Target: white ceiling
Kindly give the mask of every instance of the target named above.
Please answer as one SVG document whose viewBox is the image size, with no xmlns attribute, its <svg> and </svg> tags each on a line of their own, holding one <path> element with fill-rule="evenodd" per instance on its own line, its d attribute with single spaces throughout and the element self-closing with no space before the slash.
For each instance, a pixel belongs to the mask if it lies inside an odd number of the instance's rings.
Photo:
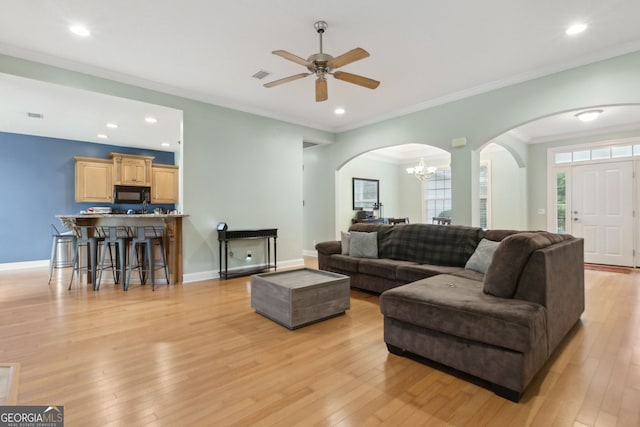
<svg viewBox="0 0 640 427">
<path fill-rule="evenodd" d="M 0 91 L 2 98 L 0 105 L 0 130 L 7 132 L 60 138 L 65 139 L 143 148 L 165 151 L 178 151 L 181 137 L 182 112 L 174 109 L 67 87 L 0 73 Z M 148 123 L 144 120 L 148 117 L 156 118 L 157 123 Z M 119 127 L 115 129 L 107 127 L 107 123 L 115 124 Z M 106 135 L 107 139 L 99 138 L 98 134 Z M 29 114 L 42 116 L 32 118 Z"/>
<path fill-rule="evenodd" d="M 291 0 L 262 1 L 172 0 L 2 0 L 3 12 L 0 16 L 0 52 L 212 103 L 330 131 L 341 131 L 525 80 L 640 49 L 639 0 L 547 0 L 535 1 L 493 0 L 477 1 L 389 0 L 324 0 L 316 3 Z M 303 67 L 270 53 L 279 48 L 305 58 L 318 51 L 318 38 L 312 24 L 321 18 L 330 24 L 324 38 L 324 51 L 336 56 L 358 46 L 367 50 L 372 57 L 344 66 L 342 70 L 382 81 L 375 91 L 329 78 L 329 100 L 319 103 L 314 102 L 314 82 L 312 76 L 266 90 L 263 83 L 306 71 Z M 525 141 L 536 142 L 551 136 L 582 132 L 572 115 L 546 123 L 526 125 L 515 133 Z M 637 112 L 627 115 L 623 110 L 604 115 L 590 126 L 627 128 L 639 122 Z M 51 108 L 72 121 L 57 127 L 78 127 L 78 111 L 65 112 L 71 106 L 66 95 L 46 96 Z M 2 96 L 0 114 L 22 110 L 38 112 L 48 106 L 16 104 L 17 93 L 10 98 Z M 571 37 L 564 35 L 565 27 L 580 20 L 590 25 L 585 33 Z M 79 38 L 67 30 L 69 24 L 83 23 L 93 32 L 89 38 Z M 250 77 L 260 69 L 273 73 L 262 81 Z M 112 108 L 103 95 L 98 107 L 107 112 Z M 2 76 L 1 90 L 15 83 Z M 337 106 L 347 109 L 341 117 L 332 112 Z M 121 103 L 113 111 L 128 111 Z M 82 130 L 94 136 L 102 130 Z M 12 121 L 2 117 L 0 125 Z M 90 140 L 90 136 L 77 136 L 81 140 Z M 136 136 L 128 140 L 152 139 Z M 124 127 L 117 130 L 124 139 Z M 167 142 L 175 142 L 171 132 Z M 134 107 L 132 115 L 142 112 Z"/>
</svg>

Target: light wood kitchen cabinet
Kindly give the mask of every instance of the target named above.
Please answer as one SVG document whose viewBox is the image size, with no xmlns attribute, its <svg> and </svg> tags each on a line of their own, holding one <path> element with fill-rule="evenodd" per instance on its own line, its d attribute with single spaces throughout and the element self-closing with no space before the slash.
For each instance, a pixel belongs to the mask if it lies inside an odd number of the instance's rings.
<svg viewBox="0 0 640 427">
<path fill-rule="evenodd" d="M 74 157 L 75 163 L 75 198 L 76 202 L 92 202 L 113 203 L 113 161 L 109 160 L 80 157 Z"/>
<path fill-rule="evenodd" d="M 154 164 L 152 167 L 151 198 L 151 203 L 173 204 L 178 203 L 178 183 L 179 171 L 178 166 L 170 165 Z"/>
<path fill-rule="evenodd" d="M 113 160 L 113 168 L 114 184 L 119 185 L 151 186 L 151 167 L 154 156 L 142 156 L 117 153 L 111 153 L 110 155 Z"/>
</svg>

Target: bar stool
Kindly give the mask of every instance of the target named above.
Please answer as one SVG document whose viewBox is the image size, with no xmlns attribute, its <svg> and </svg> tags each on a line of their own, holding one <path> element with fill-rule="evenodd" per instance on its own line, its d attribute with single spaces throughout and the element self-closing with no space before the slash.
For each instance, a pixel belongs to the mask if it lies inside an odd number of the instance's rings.
<svg viewBox="0 0 640 427">
<path fill-rule="evenodd" d="M 66 260 L 60 260 L 61 256 L 60 252 L 70 245 L 72 250 L 75 246 L 76 238 L 72 231 L 62 232 L 62 233 L 56 228 L 54 224 L 51 224 L 52 230 L 52 246 L 50 260 L 50 274 L 48 284 L 51 282 L 53 270 L 55 268 L 72 267 L 74 262 Z"/>
<path fill-rule="evenodd" d="M 125 290 L 127 290 L 130 282 L 131 274 L 134 268 L 138 269 L 140 276 L 141 284 L 146 284 L 147 273 L 151 280 L 152 290 L 155 290 L 155 270 L 163 268 L 167 284 L 169 284 L 165 251 L 164 244 L 164 227 L 136 226 L 134 235 L 131 241 L 131 251 Z M 155 258 L 154 254 L 156 245 L 160 247 L 162 258 L 162 264 L 156 265 Z"/>
<path fill-rule="evenodd" d="M 83 271 L 91 274 L 91 278 L 93 285 L 93 290 L 96 290 L 96 282 L 97 260 L 98 246 L 104 241 L 104 237 L 101 237 L 98 228 L 94 226 L 75 226 L 73 230 L 76 237 L 76 244 L 74 245 L 73 260 L 73 269 L 68 289 L 70 290 L 72 286 L 75 273 L 78 272 L 79 276 Z M 82 247 L 86 248 L 89 259 L 87 265 L 81 266 L 79 254 Z"/>
<path fill-rule="evenodd" d="M 99 228 L 99 233 L 103 241 L 103 247 L 98 265 L 98 276 L 96 280 L 96 290 L 100 289 L 103 271 L 106 269 L 111 269 L 115 284 L 121 283 L 122 289 L 126 290 L 127 286 L 125 285 L 127 258 L 127 253 L 128 247 L 132 240 L 128 227 L 120 226 L 105 226 Z M 114 266 L 112 252 L 113 247 L 117 248 L 116 255 L 116 261 Z M 106 255 L 108 251 L 111 263 L 107 264 Z"/>
</svg>

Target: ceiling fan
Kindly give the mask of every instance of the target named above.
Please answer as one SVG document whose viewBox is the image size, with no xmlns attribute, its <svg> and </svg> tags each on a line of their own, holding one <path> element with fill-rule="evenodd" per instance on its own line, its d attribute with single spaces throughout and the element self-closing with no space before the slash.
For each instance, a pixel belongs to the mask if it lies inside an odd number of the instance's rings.
<svg viewBox="0 0 640 427">
<path fill-rule="evenodd" d="M 341 71 L 332 71 L 335 69 L 351 63 L 365 58 L 369 56 L 368 52 L 361 48 L 355 48 L 335 58 L 332 56 L 323 52 L 323 34 L 329 25 L 324 21 L 319 21 L 314 23 L 314 27 L 319 35 L 320 41 L 320 52 L 312 55 L 307 60 L 283 50 L 276 50 L 272 52 L 274 54 L 301 65 L 305 66 L 310 72 L 297 74 L 264 84 L 264 87 L 270 88 L 285 83 L 306 77 L 310 75 L 317 75 L 315 86 L 316 102 L 326 101 L 328 97 L 327 82 L 326 78 L 328 74 L 333 75 L 336 79 L 365 87 L 371 89 L 377 88 L 380 82 L 369 78 L 354 74 Z"/>
</svg>

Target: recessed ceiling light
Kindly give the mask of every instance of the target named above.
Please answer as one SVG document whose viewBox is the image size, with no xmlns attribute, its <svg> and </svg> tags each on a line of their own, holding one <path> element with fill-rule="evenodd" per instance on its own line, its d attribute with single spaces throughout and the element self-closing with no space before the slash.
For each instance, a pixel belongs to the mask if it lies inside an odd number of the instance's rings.
<svg viewBox="0 0 640 427">
<path fill-rule="evenodd" d="M 575 115 L 578 119 L 584 122 L 587 122 L 592 121 L 599 117 L 599 115 L 604 111 L 602 110 L 587 110 L 589 111 L 585 111 L 575 114 Z"/>
<path fill-rule="evenodd" d="M 79 36 L 86 37 L 90 36 L 90 32 L 85 26 L 81 25 L 73 25 L 69 27 L 69 30 L 73 33 Z"/>
<path fill-rule="evenodd" d="M 340 107 L 339 107 L 335 109 L 334 112 L 337 115 L 341 115 L 345 113 L 345 109 Z"/>
<path fill-rule="evenodd" d="M 168 142 L 164 142 L 160 144 L 162 145 L 160 146 L 166 147 L 170 147 L 170 144 Z"/>
<path fill-rule="evenodd" d="M 105 134 L 98 134 L 97 137 L 103 139 L 108 139 L 108 136 Z"/>
<path fill-rule="evenodd" d="M 587 29 L 587 25 L 583 23 L 578 23 L 572 25 L 566 29 L 565 33 L 568 35 L 573 35 L 581 33 Z"/>
<path fill-rule="evenodd" d="M 117 129 L 119 127 L 118 124 L 114 123 L 108 123 L 105 125 L 109 128 L 113 129 Z"/>
<path fill-rule="evenodd" d="M 155 117 L 149 116 L 145 118 L 145 121 L 148 123 L 157 123 L 157 119 Z"/>
</svg>

